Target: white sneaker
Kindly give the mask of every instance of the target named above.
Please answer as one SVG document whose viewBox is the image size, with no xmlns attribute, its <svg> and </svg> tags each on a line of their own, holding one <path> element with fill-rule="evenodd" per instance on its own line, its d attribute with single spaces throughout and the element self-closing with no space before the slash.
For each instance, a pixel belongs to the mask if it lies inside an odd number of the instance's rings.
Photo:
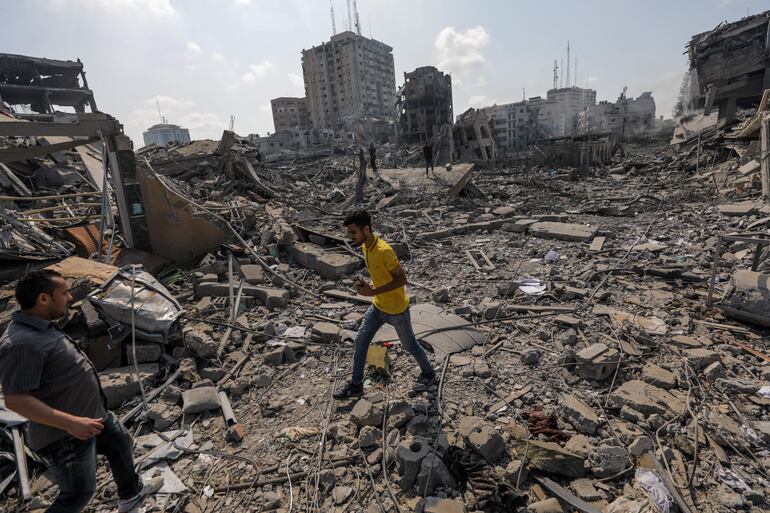
<svg viewBox="0 0 770 513">
<path fill-rule="evenodd" d="M 143 482 L 143 489 L 136 495 L 128 499 L 119 500 L 118 513 L 133 513 L 138 510 L 138 506 L 140 505 L 143 498 L 156 492 L 163 486 L 164 480 L 162 476 L 151 478 L 149 481 Z"/>
</svg>

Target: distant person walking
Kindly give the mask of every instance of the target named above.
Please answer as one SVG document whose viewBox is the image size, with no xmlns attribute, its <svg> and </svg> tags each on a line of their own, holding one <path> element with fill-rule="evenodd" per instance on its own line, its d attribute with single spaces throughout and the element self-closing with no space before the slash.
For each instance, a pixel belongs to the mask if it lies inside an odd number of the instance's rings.
<svg viewBox="0 0 770 513">
<path fill-rule="evenodd" d="M 368 150 L 370 158 L 370 164 L 372 168 L 375 173 L 377 171 L 376 156 L 376 149 L 373 143 L 370 143 Z"/>
<path fill-rule="evenodd" d="M 423 146 L 423 152 L 425 160 L 426 172 L 426 176 L 428 176 L 428 168 L 435 173 L 434 169 L 433 148 L 432 142 Z"/>
</svg>

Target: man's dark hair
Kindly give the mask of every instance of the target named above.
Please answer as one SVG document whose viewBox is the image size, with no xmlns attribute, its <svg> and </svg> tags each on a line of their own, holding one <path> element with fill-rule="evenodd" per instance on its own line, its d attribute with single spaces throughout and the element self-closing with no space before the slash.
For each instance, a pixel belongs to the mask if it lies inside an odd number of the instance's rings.
<svg viewBox="0 0 770 513">
<path fill-rule="evenodd" d="M 343 222 L 343 226 L 356 225 L 359 229 L 363 230 L 365 226 L 369 226 L 371 230 L 371 218 L 367 211 L 362 210 L 350 214 L 345 218 Z"/>
<path fill-rule="evenodd" d="M 46 293 L 52 295 L 56 287 L 53 277 L 63 277 L 60 273 L 47 269 L 42 270 L 30 272 L 19 280 L 15 289 L 15 296 L 18 303 L 22 309 L 30 309 L 34 307 L 38 296 L 42 293 Z"/>
</svg>

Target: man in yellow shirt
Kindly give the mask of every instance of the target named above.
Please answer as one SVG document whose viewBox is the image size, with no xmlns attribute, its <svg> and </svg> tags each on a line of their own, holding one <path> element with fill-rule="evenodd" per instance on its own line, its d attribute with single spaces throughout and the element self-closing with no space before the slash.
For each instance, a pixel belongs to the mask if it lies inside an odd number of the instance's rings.
<svg viewBox="0 0 770 513">
<path fill-rule="evenodd" d="M 363 394 L 363 375 L 369 345 L 379 328 L 386 323 L 394 327 L 404 348 L 415 358 L 421 370 L 421 374 L 414 388 L 416 392 L 425 391 L 435 383 L 435 373 L 426 353 L 417 341 L 412 327 L 409 309 L 409 300 L 405 292 L 406 276 L 392 247 L 384 241 L 372 233 L 370 216 L 365 210 L 349 215 L 343 222 L 349 238 L 357 245 L 361 246 L 367 269 L 372 280 L 372 286 L 360 277 L 356 277 L 356 284 L 359 294 L 374 297 L 373 305 L 366 311 L 356 337 L 352 379 L 347 385 L 334 394 L 334 399 L 345 399 Z"/>
</svg>

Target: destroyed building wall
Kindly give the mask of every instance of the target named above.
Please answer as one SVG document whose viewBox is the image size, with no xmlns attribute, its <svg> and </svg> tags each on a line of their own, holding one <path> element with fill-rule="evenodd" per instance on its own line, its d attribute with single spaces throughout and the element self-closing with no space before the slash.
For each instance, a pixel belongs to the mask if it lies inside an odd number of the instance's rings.
<svg viewBox="0 0 770 513">
<path fill-rule="evenodd" d="M 162 123 L 151 126 L 147 131 L 143 132 L 143 138 L 145 146 L 153 145 L 164 146 L 170 143 L 187 143 L 191 141 L 189 130 L 174 124 Z"/>
<path fill-rule="evenodd" d="M 88 86 L 82 61 L 58 60 L 3 53 L 0 57 L 0 100 L 12 106 L 25 106 L 35 113 L 54 113 L 57 106 L 70 107 L 79 113 L 85 113 L 88 106 L 91 112 L 98 112 L 93 93 Z"/>
<path fill-rule="evenodd" d="M 306 130 L 312 127 L 310 116 L 307 106 L 307 102 L 305 97 L 279 97 L 271 100 L 271 106 L 275 133 L 282 130 L 293 129 Z"/>
<path fill-rule="evenodd" d="M 395 72 L 392 48 L 384 43 L 348 31 L 332 36 L 330 41 L 302 52 L 302 64 L 307 104 L 313 126 L 317 128 L 336 129 L 344 116 L 371 116 L 383 119 L 392 119 L 395 101 Z"/>
<path fill-rule="evenodd" d="M 579 133 L 611 132 L 620 136 L 625 140 L 654 132 L 656 123 L 656 106 L 651 92 L 643 92 L 638 98 L 628 98 L 623 92 L 615 103 L 604 101 L 589 107 L 584 111 L 578 114 Z"/>
<path fill-rule="evenodd" d="M 470 108 L 458 117 L 453 127 L 454 151 L 454 160 L 458 161 L 469 160 L 492 160 L 496 158 L 497 154 L 494 136 L 494 129 L 490 122 L 489 116 L 481 109 Z"/>
<path fill-rule="evenodd" d="M 748 108 L 757 106 L 764 90 L 770 88 L 770 61 L 767 56 L 770 43 L 770 10 L 759 14 L 747 17 L 735 22 L 722 24 L 713 30 L 694 35 L 687 46 L 689 59 L 689 76 L 687 82 L 685 104 L 687 113 L 703 108 L 708 115 L 713 107 L 718 110 L 720 118 L 733 119 L 737 108 Z"/>
<path fill-rule="evenodd" d="M 420 67 L 409 73 L 404 73 L 405 82 L 397 94 L 398 132 L 400 141 L 407 144 L 420 144 L 433 139 L 439 134 L 439 127 L 445 124 L 451 124 L 453 119 L 452 106 L 452 87 L 451 76 L 440 71 L 432 66 Z"/>
</svg>

